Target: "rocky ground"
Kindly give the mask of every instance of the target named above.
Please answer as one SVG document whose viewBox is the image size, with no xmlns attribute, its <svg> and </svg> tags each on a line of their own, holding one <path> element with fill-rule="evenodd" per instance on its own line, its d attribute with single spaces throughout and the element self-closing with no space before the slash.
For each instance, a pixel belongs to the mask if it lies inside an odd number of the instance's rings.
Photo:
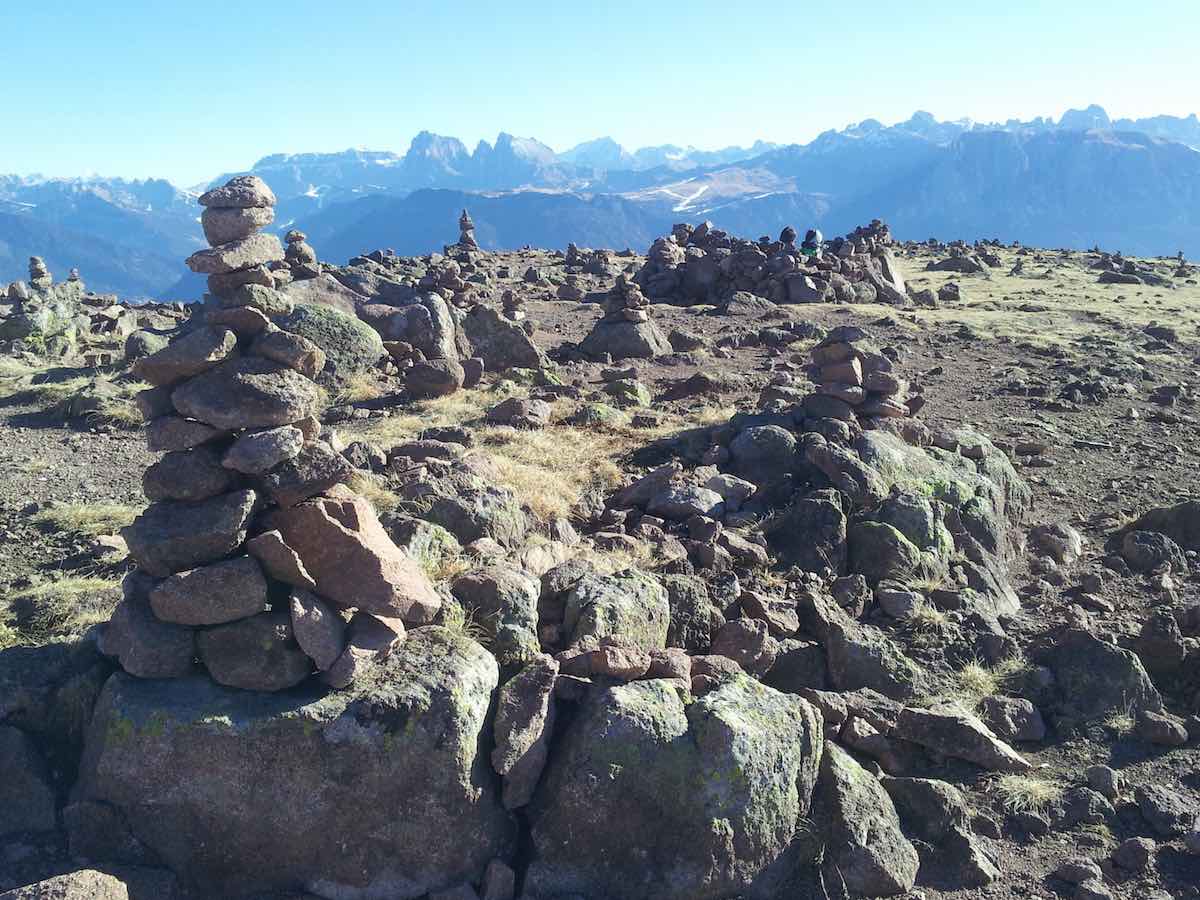
<svg viewBox="0 0 1200 900">
<path fill-rule="evenodd" d="M 922 864 L 912 897 L 1200 897 L 1200 623 L 1200 511 L 1190 507 L 1165 523 L 1133 525 L 1149 511 L 1196 499 L 1200 465 L 1200 288 L 1196 274 L 1153 284 L 1099 283 L 1094 254 L 992 247 L 998 263 L 975 273 L 927 270 L 946 249 L 904 244 L 895 251 L 908 290 L 931 305 L 816 303 L 719 308 L 652 303 L 649 315 L 677 352 L 618 364 L 584 361 L 573 351 L 604 313 L 599 302 L 613 275 L 577 275 L 580 301 L 559 299 L 563 254 L 537 250 L 489 255 L 495 295 L 512 290 L 555 374 L 486 371 L 478 385 L 420 401 L 398 394 L 402 371 L 392 365 L 340 386 L 326 418 L 366 474 L 360 484 L 401 546 L 414 549 L 413 523 L 429 510 L 406 477 L 371 457 L 417 459 L 437 475 L 439 447 L 412 448 L 420 437 L 470 445 L 492 459 L 485 476 L 504 487 L 536 525 L 520 537 L 483 529 L 491 544 L 426 553 L 425 568 L 467 610 L 459 629 L 489 646 L 507 677 L 508 634 L 472 612 L 470 575 L 484 563 L 516 558 L 543 580 L 561 559 L 534 562 L 579 533 L 595 571 L 622 571 L 630 564 L 666 580 L 683 571 L 652 515 L 604 500 L 673 458 L 692 471 L 710 445 L 708 432 L 697 451 L 694 434 L 759 409 L 764 390 L 804 383 L 809 354 L 824 333 L 846 325 L 863 329 L 925 402 L 917 417 L 934 434 L 985 435 L 1030 490 L 1006 521 L 1011 552 L 996 552 L 1021 608 L 1000 614 L 989 645 L 950 575 L 910 580 L 904 612 L 885 611 L 882 587 L 838 604 L 881 629 L 922 671 L 915 688 L 824 713 L 826 734 L 877 774 L 938 779 L 959 788 L 961 800 L 902 799 L 903 788 L 888 789 Z M 118 531 L 142 506 L 142 472 L 152 460 L 141 433 L 110 417 L 64 416 L 60 395 L 31 388 L 95 373 L 39 370 L 27 360 L 2 372 L 0 421 L 0 650 L 59 640 L 108 619 L 126 566 Z M 712 594 L 732 570 L 743 592 L 769 598 L 762 616 L 736 620 L 769 622 L 775 653 L 800 660 L 814 631 L 845 624 L 803 599 L 806 583 L 780 551 L 771 514 L 730 519 L 732 561 L 706 574 Z M 4 836 L 0 853 L 0 890 L 72 867 L 63 837 L 51 832 Z M 928 740 L 945 722 L 927 722 L 905 709 L 940 710 L 949 702 L 988 721 L 996 735 L 967 752 L 952 737 Z M 728 656 L 769 684 L 785 676 L 760 665 L 767 628 L 760 635 L 706 634 L 701 655 L 729 646 Z M 566 646 L 561 616 L 543 609 L 534 643 L 551 652 Z M 617 646 L 591 673 L 633 685 Z M 489 411 L 511 398 L 545 400 L 545 408 L 517 403 L 521 429 Z M 1130 547 L 1124 535 L 1131 528 L 1176 540 Z M 569 773 L 553 767 L 546 774 L 564 793 L 578 789 Z M 825 896 L 855 896 L 854 886 L 825 880 Z M 822 675 L 804 688 L 834 705 Z M 1156 689 L 1163 701 L 1145 709 L 1137 692 Z M 162 888 L 159 874 L 143 875 L 145 897 Z M 960 437 L 954 448 L 966 456 L 985 445 Z M 644 257 L 614 258 L 632 276 Z M 1173 272 L 1173 261 L 1145 261 L 1146 270 Z M 800 623 L 771 619 L 781 602 Z M 969 851 L 947 834 L 970 834 Z M 1021 765 L 994 762 L 1011 750 Z"/>
</svg>

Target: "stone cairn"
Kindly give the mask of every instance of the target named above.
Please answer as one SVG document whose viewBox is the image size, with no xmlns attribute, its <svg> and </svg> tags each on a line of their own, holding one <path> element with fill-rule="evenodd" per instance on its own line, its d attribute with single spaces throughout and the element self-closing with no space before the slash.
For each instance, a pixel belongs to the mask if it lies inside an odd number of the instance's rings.
<svg viewBox="0 0 1200 900">
<path fill-rule="evenodd" d="M 805 411 L 810 417 L 850 421 L 855 418 L 860 424 L 871 425 L 873 420 L 903 418 L 913 415 L 923 404 L 923 398 L 903 399 L 908 390 L 908 383 L 893 373 L 892 361 L 869 342 L 867 333 L 855 326 L 841 326 L 834 329 L 811 350 L 812 374 L 818 385 L 816 392 L 805 400 Z"/>
<path fill-rule="evenodd" d="M 459 221 L 460 235 L 458 243 L 459 248 L 470 251 L 476 251 L 480 249 L 476 241 L 474 234 L 474 224 L 468 212 L 464 207 L 460 216 Z"/>
<path fill-rule="evenodd" d="M 29 279 L 31 287 L 38 290 L 47 290 L 53 285 L 53 279 L 49 271 L 43 258 L 36 256 L 29 258 Z"/>
<path fill-rule="evenodd" d="M 504 317 L 513 322 L 520 322 L 526 319 L 525 298 L 517 294 L 511 290 L 506 290 L 502 293 L 501 300 L 502 308 Z"/>
<path fill-rule="evenodd" d="M 285 237 L 286 248 L 284 252 L 284 260 L 294 280 L 299 280 L 316 278 L 321 272 L 316 253 L 312 246 L 308 244 L 306 234 L 298 230 L 290 230 Z"/>
<path fill-rule="evenodd" d="M 305 338 L 278 328 L 270 319 L 289 308 L 277 292 L 261 283 L 268 263 L 282 255 L 277 238 L 257 232 L 272 219 L 273 195 L 259 179 L 242 177 L 202 196 L 205 232 L 214 246 L 188 259 L 193 270 L 208 273 L 217 297 L 208 299 L 206 321 L 135 365 L 136 374 L 154 386 L 137 397 L 147 425 L 148 449 L 165 454 L 144 473 L 143 490 L 151 504 L 123 533 L 136 568 L 123 582 L 123 600 L 102 633 L 100 647 L 132 675 L 147 678 L 183 677 L 197 672 L 196 659 L 218 684 L 249 690 L 274 691 L 290 688 L 317 674 L 329 687 L 345 688 L 405 637 L 405 624 L 427 624 L 438 614 L 441 600 L 424 574 L 388 537 L 368 502 L 346 486 L 356 470 L 320 436 L 321 391 L 313 380 L 325 363 L 324 351 Z"/>
<path fill-rule="evenodd" d="M 650 358 L 672 352 L 666 338 L 649 317 L 649 303 L 638 284 L 621 273 L 604 300 L 605 313 L 581 343 L 580 348 L 586 355 L 596 357 L 607 354 L 613 358 Z"/>
</svg>

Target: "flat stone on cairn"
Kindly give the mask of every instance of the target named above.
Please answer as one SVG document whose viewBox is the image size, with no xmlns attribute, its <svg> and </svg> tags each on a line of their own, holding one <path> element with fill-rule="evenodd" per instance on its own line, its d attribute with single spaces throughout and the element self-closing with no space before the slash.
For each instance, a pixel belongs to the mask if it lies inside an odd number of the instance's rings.
<svg viewBox="0 0 1200 900">
<path fill-rule="evenodd" d="M 580 348 L 586 355 L 597 358 L 607 355 L 614 359 L 629 358 L 650 358 L 671 353 L 672 349 L 666 337 L 649 318 L 648 309 L 649 304 L 638 285 L 621 273 L 605 299 L 605 313 L 581 343 Z"/>
<path fill-rule="evenodd" d="M 253 279 L 279 256 L 277 239 L 256 230 L 273 219 L 274 196 L 260 179 L 244 175 L 202 196 L 208 238 L 232 238 L 188 259 L 192 270 L 251 275 L 209 283 L 216 295 L 206 303 L 211 323 L 194 328 L 164 349 L 139 361 L 137 373 L 155 386 L 139 397 L 139 407 L 151 413 L 146 436 L 150 449 L 169 451 L 145 471 L 144 490 L 151 504 L 123 533 L 137 569 L 128 577 L 125 596 L 101 636 L 101 647 L 130 674 L 153 679 L 193 674 L 197 658 L 215 682 L 227 687 L 259 691 L 285 690 L 319 675 L 328 687 L 347 688 L 405 637 L 405 624 L 429 624 L 437 614 L 442 601 L 423 571 L 393 543 L 368 502 L 345 486 L 355 469 L 320 436 L 319 415 L 323 394 L 313 380 L 326 364 L 322 349 L 273 322 L 292 308 L 273 288 Z"/>
</svg>

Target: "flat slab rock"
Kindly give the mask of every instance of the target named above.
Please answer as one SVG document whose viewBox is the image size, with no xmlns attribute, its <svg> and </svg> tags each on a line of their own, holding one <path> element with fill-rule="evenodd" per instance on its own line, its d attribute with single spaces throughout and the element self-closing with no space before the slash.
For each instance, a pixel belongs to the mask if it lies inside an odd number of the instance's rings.
<svg viewBox="0 0 1200 900">
<path fill-rule="evenodd" d="M 489 862 L 513 852 L 517 827 L 502 807 L 483 738 L 489 706 L 499 678 L 497 663 L 482 646 L 444 629 L 431 626 L 411 632 L 407 641 L 349 691 L 329 692 L 314 681 L 287 693 L 265 694 L 227 689 L 202 676 L 173 682 L 141 681 L 119 672 L 109 680 L 96 707 L 85 749 L 74 800 L 112 805 L 129 828 L 129 839 L 141 843 L 202 896 L 238 896 L 253 892 L 306 890 L 325 898 L 416 898 L 449 885 L 480 881 Z M 84 842 L 90 835 L 77 833 L 71 839 Z"/>
<path fill-rule="evenodd" d="M 152 504 L 130 525 L 121 530 L 121 536 L 126 540 L 131 556 L 142 570 L 157 577 L 164 577 L 222 559 L 238 547 L 245 540 L 250 520 L 258 505 L 258 495 L 253 491 L 245 490 L 222 495 L 199 503 L 186 503 L 165 501 Z"/>
<path fill-rule="evenodd" d="M 173 405 L 181 415 L 198 420 L 219 429 L 265 428 L 295 423 L 317 413 L 322 394 L 316 384 L 290 368 L 259 357 L 245 357 L 217 367 L 183 384 L 172 395 Z"/>
</svg>

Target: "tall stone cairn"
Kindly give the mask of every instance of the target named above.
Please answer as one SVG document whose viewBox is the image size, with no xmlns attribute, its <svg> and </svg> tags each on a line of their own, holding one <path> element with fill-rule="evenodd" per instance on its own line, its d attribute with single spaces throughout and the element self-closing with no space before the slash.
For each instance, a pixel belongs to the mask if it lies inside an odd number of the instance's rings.
<svg viewBox="0 0 1200 900">
<path fill-rule="evenodd" d="M 208 273 L 213 297 L 206 298 L 204 322 L 135 366 L 136 374 L 154 386 L 138 396 L 150 449 L 165 454 L 145 471 L 142 485 L 150 505 L 123 533 L 136 569 L 123 581 L 123 599 L 102 633 L 100 647 L 132 675 L 147 678 L 183 677 L 198 672 L 197 662 L 218 684 L 261 692 L 288 689 L 315 675 L 332 688 L 346 687 L 405 638 L 405 625 L 432 622 L 442 602 L 424 573 L 389 539 L 368 502 L 347 487 L 355 469 L 321 437 L 320 412 L 323 394 L 313 380 L 325 365 L 325 353 L 308 339 L 279 328 L 271 319 L 291 311 L 291 304 L 262 279 L 269 263 L 283 256 L 277 239 L 258 230 L 273 219 L 274 196 L 260 179 L 242 176 L 202 196 L 204 230 L 213 246 L 187 260 L 192 270 Z"/>
<path fill-rule="evenodd" d="M 470 216 L 468 211 L 464 208 L 459 220 L 460 236 L 458 243 L 459 247 L 466 250 L 478 250 L 479 248 L 474 235 L 474 223 Z"/>
<path fill-rule="evenodd" d="M 811 350 L 812 373 L 818 385 L 815 393 L 805 400 L 806 411 L 811 417 L 850 420 L 855 417 L 860 423 L 875 419 L 902 418 L 915 414 L 922 401 L 918 398 L 905 399 L 909 388 L 908 382 L 894 374 L 891 359 L 879 351 L 870 341 L 866 331 L 853 326 L 838 326 Z"/>
</svg>

